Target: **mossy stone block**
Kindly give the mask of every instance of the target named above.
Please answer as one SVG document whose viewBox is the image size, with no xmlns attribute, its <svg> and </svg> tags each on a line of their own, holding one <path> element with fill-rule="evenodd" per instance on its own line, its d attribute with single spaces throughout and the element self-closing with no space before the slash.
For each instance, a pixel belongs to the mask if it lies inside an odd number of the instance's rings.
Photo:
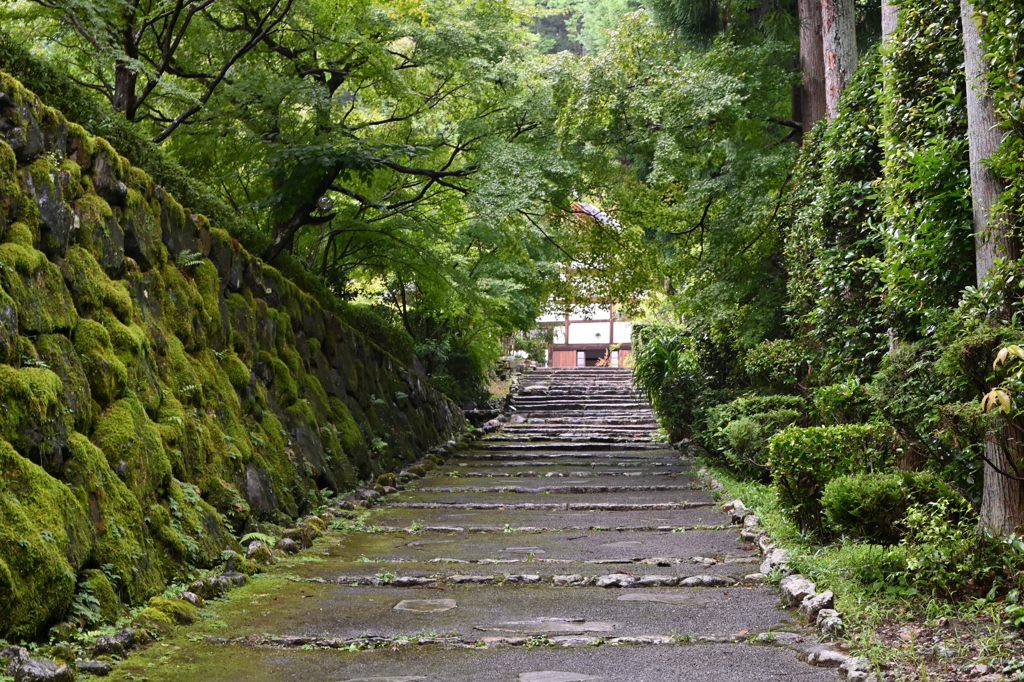
<svg viewBox="0 0 1024 682">
<path fill-rule="evenodd" d="M 33 638 L 45 630 L 54 614 L 63 613 L 70 603 L 76 584 L 76 572 L 89 556 L 91 533 L 86 515 L 67 486 L 51 476 L 38 465 L 21 456 L 8 441 L 0 441 L 0 522 L 0 595 L 0 631 L 6 639 Z"/>
</svg>

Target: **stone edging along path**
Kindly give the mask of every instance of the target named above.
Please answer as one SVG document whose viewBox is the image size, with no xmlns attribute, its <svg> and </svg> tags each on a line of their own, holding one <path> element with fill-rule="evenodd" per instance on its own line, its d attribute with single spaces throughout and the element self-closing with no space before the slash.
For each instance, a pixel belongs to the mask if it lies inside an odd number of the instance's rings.
<svg viewBox="0 0 1024 682">
<path fill-rule="evenodd" d="M 836 641 L 846 632 L 842 613 L 834 609 L 834 594 L 830 589 L 818 594 L 816 584 L 802 575 L 793 573 L 788 565 L 790 550 L 779 547 L 761 526 L 759 517 L 751 512 L 739 498 L 723 504 L 722 509 L 730 514 L 734 523 L 744 525 L 739 537 L 757 545 L 764 558 L 758 572 L 746 576 L 745 580 L 764 581 L 774 572 L 783 574 L 779 587 L 781 604 L 788 609 L 796 609 L 808 625 L 816 628 L 824 635 Z M 867 659 L 851 656 L 843 651 L 849 647 L 838 641 L 834 644 L 826 643 L 801 650 L 797 657 L 812 665 L 838 668 L 841 677 L 852 682 L 885 682 L 891 679 L 887 676 L 873 671 Z M 725 486 L 709 471 L 703 467 L 698 474 L 712 490 L 722 490 Z"/>
</svg>

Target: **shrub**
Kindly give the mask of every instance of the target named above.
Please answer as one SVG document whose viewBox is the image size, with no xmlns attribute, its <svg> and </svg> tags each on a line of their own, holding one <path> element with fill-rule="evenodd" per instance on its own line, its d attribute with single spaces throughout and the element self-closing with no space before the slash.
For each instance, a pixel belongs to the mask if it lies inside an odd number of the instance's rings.
<svg viewBox="0 0 1024 682">
<path fill-rule="evenodd" d="M 896 436 L 891 426 L 880 423 L 870 423 L 801 428 L 794 426 L 784 429 L 769 439 L 769 465 L 783 511 L 804 530 L 823 535 L 824 530 L 820 501 L 824 486 L 839 476 L 892 469 L 901 454 L 896 447 Z"/>
<path fill-rule="evenodd" d="M 790 340 L 762 341 L 747 352 L 746 361 L 747 372 L 755 382 L 779 390 L 793 390 L 801 380 L 806 378 L 808 371 L 808 361 L 806 355 L 797 342 Z"/>
<path fill-rule="evenodd" d="M 886 473 L 856 474 L 838 477 L 827 484 L 822 495 L 821 505 L 831 523 L 844 532 L 877 544 L 892 545 L 899 542 L 904 531 L 903 522 L 909 507 L 915 504 L 924 504 L 944 499 L 956 501 L 959 496 L 946 484 L 931 472 L 896 472 Z"/>
<path fill-rule="evenodd" d="M 768 439 L 780 430 L 802 420 L 805 406 L 804 400 L 798 396 L 775 395 L 771 396 L 745 396 L 728 403 L 708 408 L 701 437 L 710 450 L 721 456 L 727 464 L 741 475 L 758 478 L 766 477 L 768 473 L 767 452 Z"/>
<path fill-rule="evenodd" d="M 859 423 L 867 420 L 871 407 L 867 390 L 855 379 L 851 378 L 844 382 L 819 387 L 812 390 L 810 398 L 809 416 L 816 425 L 825 425 L 843 423 Z"/>
<path fill-rule="evenodd" d="M 700 403 L 706 383 L 700 371 L 690 336 L 684 328 L 672 325 L 646 324 L 634 326 L 632 335 L 633 349 L 630 357 L 633 367 L 634 380 L 638 389 L 647 397 L 662 423 L 673 439 L 689 435 L 695 420 L 696 409 Z"/>
</svg>

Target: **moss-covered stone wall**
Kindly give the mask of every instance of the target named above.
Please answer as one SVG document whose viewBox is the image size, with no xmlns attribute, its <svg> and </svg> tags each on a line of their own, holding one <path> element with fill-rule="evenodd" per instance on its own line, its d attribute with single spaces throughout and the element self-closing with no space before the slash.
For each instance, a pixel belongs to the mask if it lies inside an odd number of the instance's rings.
<svg viewBox="0 0 1024 682">
<path fill-rule="evenodd" d="M 230 235 L 184 207 L 114 149 L 46 105 L 9 75 L 0 72 L 0 596 L 0 638 L 33 637 L 66 616 L 81 582 L 128 605 L 140 604 L 189 566 L 212 566 L 233 538 L 263 522 L 283 523 L 321 501 L 324 489 L 337 491 L 413 460 L 463 426 L 461 412 L 417 374 L 340 321 L 273 268 L 246 252 Z"/>
</svg>

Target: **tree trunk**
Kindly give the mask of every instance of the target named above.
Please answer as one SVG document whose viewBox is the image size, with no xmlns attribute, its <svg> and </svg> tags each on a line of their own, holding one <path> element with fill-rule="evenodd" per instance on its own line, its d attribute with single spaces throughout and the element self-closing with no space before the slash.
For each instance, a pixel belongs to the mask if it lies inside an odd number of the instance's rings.
<svg viewBox="0 0 1024 682">
<path fill-rule="evenodd" d="M 997 536 L 1006 536 L 1024 529 L 1024 488 L 1020 482 L 1004 475 L 998 471 L 1013 473 L 1014 469 L 1010 460 L 1011 452 L 1019 456 L 1012 440 L 1008 443 L 1001 442 L 1008 436 L 1012 427 L 1006 425 L 1000 434 L 991 434 L 984 446 L 984 453 L 987 460 L 984 465 L 983 484 L 983 495 L 980 510 L 980 525 Z"/>
<path fill-rule="evenodd" d="M 136 95 L 137 73 L 124 62 L 118 61 L 115 65 L 115 82 L 114 95 L 112 104 L 115 111 L 123 112 L 129 121 L 134 121 L 136 112 Z"/>
<path fill-rule="evenodd" d="M 856 21 L 854 0 L 821 0 L 821 14 L 824 58 L 826 114 L 830 120 L 836 115 L 840 96 L 850 80 L 856 68 L 858 54 L 857 53 L 855 21 Z"/>
<path fill-rule="evenodd" d="M 979 27 L 980 18 L 976 18 L 971 0 L 961 0 L 961 15 L 964 45 L 971 186 L 975 232 L 976 278 L 979 286 L 989 273 L 997 256 L 1016 259 L 1019 254 L 1013 239 L 1008 236 L 1002 216 L 992 214 L 992 209 L 1003 189 L 1003 182 L 983 164 L 997 152 L 1001 137 L 994 110 L 993 102 L 987 91 L 986 73 L 988 66 L 985 62 Z M 981 525 L 993 533 L 1005 535 L 1024 529 L 1024 488 L 1021 483 L 999 472 L 1015 472 L 1012 459 L 1019 456 L 1012 425 L 1007 424 L 997 433 L 991 434 L 984 446 L 986 461 L 984 465 L 983 497 L 980 512 Z"/>
<path fill-rule="evenodd" d="M 1016 260 L 1019 250 L 1012 239 L 1007 238 L 1005 227 L 1000 217 L 991 215 L 992 208 L 1004 188 L 1003 183 L 983 162 L 996 154 L 1000 144 L 1001 133 L 995 116 L 993 102 L 987 91 L 986 75 L 987 69 L 977 21 L 974 16 L 973 4 L 968 0 L 961 0 L 961 16 L 963 28 L 967 90 L 966 94 L 972 202 L 975 230 L 976 278 L 979 285 L 987 275 L 997 256 Z"/>
<path fill-rule="evenodd" d="M 896 28 L 898 17 L 898 7 L 894 5 L 892 0 L 882 0 L 881 10 L 883 45 L 884 46 L 888 43 L 890 35 Z"/>
<path fill-rule="evenodd" d="M 799 64 L 802 80 L 799 96 L 799 119 L 804 133 L 809 132 L 817 121 L 824 117 L 826 112 L 825 83 L 825 69 L 822 39 L 823 35 L 820 0 L 798 0 L 799 28 Z"/>
</svg>

